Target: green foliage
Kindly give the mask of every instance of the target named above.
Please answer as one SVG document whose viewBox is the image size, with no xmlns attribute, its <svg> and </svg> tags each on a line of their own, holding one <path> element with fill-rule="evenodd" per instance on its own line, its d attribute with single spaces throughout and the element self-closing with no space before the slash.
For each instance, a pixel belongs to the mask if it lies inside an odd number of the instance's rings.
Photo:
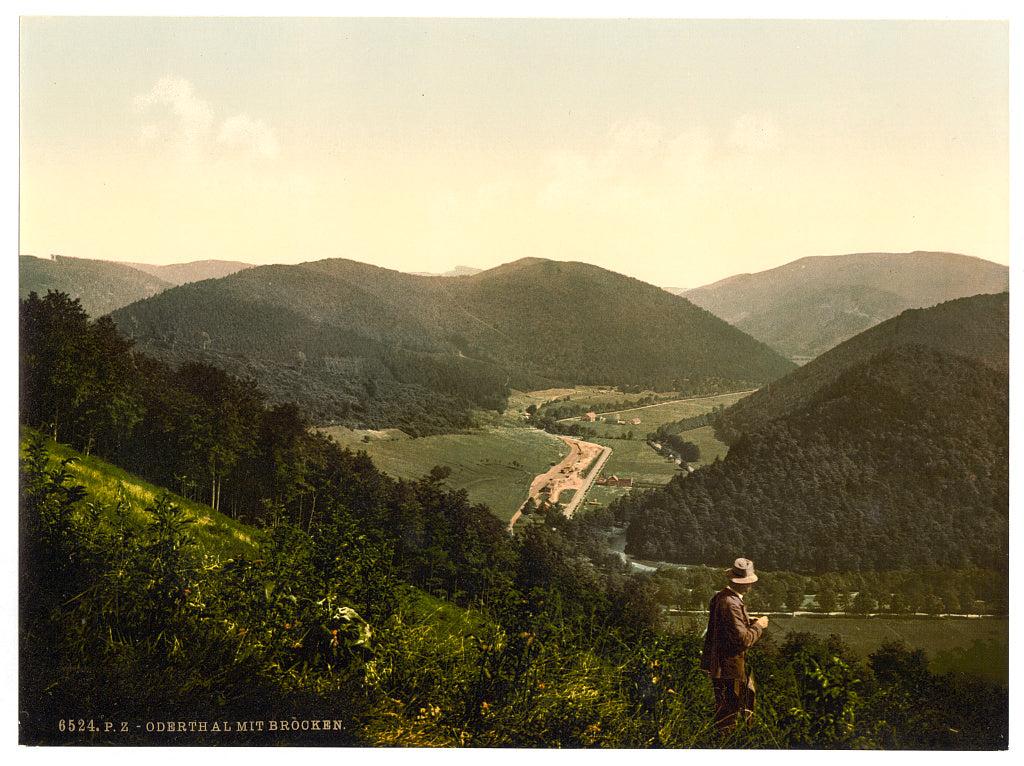
<svg viewBox="0 0 1024 766">
<path fill-rule="evenodd" d="M 852 367 L 862 365 L 882 353 L 900 346 L 920 347 L 966 358 L 995 370 L 1009 372 L 1009 295 L 1003 292 L 999 294 L 979 294 L 935 305 L 931 308 L 909 310 L 853 337 L 729 408 L 717 424 L 720 435 L 726 443 L 732 443 L 741 433 L 754 431 L 765 423 L 800 412 L 818 396 L 820 390 L 827 387 Z"/>
<path fill-rule="evenodd" d="M 340 724 L 328 739 L 288 734 L 289 743 L 605 747 L 701 746 L 994 748 L 1006 745 L 1005 690 L 961 676 L 937 676 L 897 646 L 864 669 L 837 640 L 818 645 L 801 638 L 777 650 L 767 639 L 749 655 L 762 694 L 758 716 L 723 743 L 710 731 L 711 686 L 697 669 L 700 637 L 665 632 L 659 603 L 672 578 L 631 575 L 617 560 L 600 560 L 598 538 L 613 518 L 610 512 L 565 517 L 535 514 L 515 537 L 487 509 L 447 486 L 444 470 L 400 482 L 381 474 L 364 453 L 352 453 L 310 433 L 295 407 L 268 407 L 254 387 L 207 365 L 165 366 L 110 345 L 101 354 L 79 353 L 80 386 L 72 374 L 28 359 L 35 393 L 21 415 L 28 422 L 51 426 L 183 490 L 262 524 L 247 531 L 253 548 L 225 559 L 199 530 L 214 524 L 165 492 L 86 491 L 70 458 L 51 460 L 41 438 L 27 433 L 21 468 L 20 532 L 23 557 L 19 618 L 21 739 L 24 744 L 67 743 L 55 722 L 102 715 L 111 720 L 329 718 Z M 94 376 L 110 360 L 136 364 L 139 378 L 110 409 L 137 417 L 117 439 L 97 440 L 86 415 L 99 395 Z M 24 305 L 35 318 L 28 348 L 51 353 L 42 326 L 55 319 L 60 348 L 89 351 L 96 337 L 75 304 L 59 297 Z M 983 580 L 913 588 L 914 582 L 859 577 L 829 585 L 844 592 L 905 593 L 908 600 L 924 602 L 985 593 Z M 123 739 L 88 729 L 81 741 L 111 744 L 209 744 L 212 738 L 187 734 L 157 739 L 140 730 Z M 696 567 L 672 595 L 703 605 L 714 573 Z M 247 730 L 215 741 L 234 744 L 282 742 Z M 814 592 L 796 576 L 777 575 L 785 594 Z M 60 397 L 38 383 L 59 372 Z"/>
<path fill-rule="evenodd" d="M 33 292 L 21 303 L 19 337 L 19 362 L 21 381 L 20 415 L 23 423 L 48 431 L 52 436 L 86 451 L 94 447 L 109 451 L 119 451 L 139 416 L 138 376 L 128 357 L 130 344 L 122 338 L 108 317 L 91 323 L 79 303 L 60 293 L 51 292 L 41 299 Z"/>
<path fill-rule="evenodd" d="M 842 658 L 833 656 L 821 661 L 807 652 L 800 652 L 794 661 L 794 670 L 797 687 L 797 705 L 790 709 L 785 736 L 791 747 L 849 748 L 867 743 L 856 735 L 855 722 L 861 699 L 857 691 L 862 682 Z"/>
<path fill-rule="evenodd" d="M 893 570 L 921 567 L 1004 569 L 1008 552 L 1008 382 L 1006 374 L 964 358 L 910 346 L 895 348 L 845 372 L 800 411 L 757 427 L 733 444 L 726 459 L 700 468 L 691 476 L 674 478 L 664 489 L 619 500 L 616 515 L 629 521 L 626 551 L 639 558 L 694 563 L 731 560 L 740 549 L 765 568 L 807 572 Z M 942 593 L 921 610 L 943 613 Z"/>
<path fill-rule="evenodd" d="M 711 731 L 711 686 L 698 667 L 701 640 L 696 633 L 669 634 L 658 630 L 651 606 L 663 583 L 610 573 L 605 581 L 568 564 L 584 531 L 576 521 L 534 542 L 563 551 L 529 576 L 545 587 L 514 588 L 516 558 L 485 553 L 481 529 L 455 547 L 446 535 L 435 538 L 456 570 L 486 583 L 484 588 L 456 587 L 445 594 L 475 604 L 470 612 L 401 584 L 392 563 L 403 559 L 386 539 L 365 533 L 349 506 L 335 505 L 308 531 L 284 520 L 263 530 L 256 552 L 218 561 L 195 544 L 195 523 L 166 496 L 155 499 L 140 526 L 122 505 L 103 509 L 71 480 L 70 463 L 48 460 L 41 439 L 27 443 L 22 468 L 23 541 L 34 566 L 62 563 L 58 579 L 29 568 L 22 588 L 21 659 L 22 742 L 62 742 L 52 723 L 60 718 L 94 715 L 97 709 L 119 719 L 253 719 L 269 715 L 329 717 L 345 724 L 346 732 L 310 743 L 415 746 L 868 748 L 994 748 L 1005 742 L 1005 693 L 985 683 L 931 673 L 923 653 L 887 645 L 863 668 L 838 639 L 823 643 L 797 635 L 778 648 L 767 637 L 748 655 L 759 684 L 758 714 L 724 742 Z M 435 476 L 404 486 L 401 503 L 406 508 L 460 509 L 449 521 L 469 511 Z M 715 572 L 699 568 L 685 572 L 685 584 L 698 591 Z M 238 733 L 215 741 L 261 744 L 279 740 Z M 159 744 L 206 742 L 192 734 Z M 90 741 L 127 743 L 94 733 Z M 130 742 L 153 741 L 138 733 Z M 307 741 L 290 732 L 288 742 Z"/>
</svg>

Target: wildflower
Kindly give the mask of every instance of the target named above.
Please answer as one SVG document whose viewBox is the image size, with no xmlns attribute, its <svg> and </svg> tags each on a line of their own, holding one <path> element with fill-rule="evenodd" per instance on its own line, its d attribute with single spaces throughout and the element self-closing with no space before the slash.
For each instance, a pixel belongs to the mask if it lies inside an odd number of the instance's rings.
<svg viewBox="0 0 1024 766">
<path fill-rule="evenodd" d="M 292 628 L 291 627 L 290 623 L 285 622 L 285 628 L 288 629 Z"/>
</svg>

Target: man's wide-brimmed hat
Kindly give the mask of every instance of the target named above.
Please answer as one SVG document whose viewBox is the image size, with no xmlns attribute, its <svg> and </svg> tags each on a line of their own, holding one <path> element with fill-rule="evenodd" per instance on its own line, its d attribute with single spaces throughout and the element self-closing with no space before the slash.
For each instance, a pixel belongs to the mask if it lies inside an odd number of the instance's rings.
<svg viewBox="0 0 1024 766">
<path fill-rule="evenodd" d="M 758 578 L 754 571 L 754 566 L 751 560 L 744 558 L 737 558 L 732 567 L 725 571 L 731 582 L 740 584 L 757 582 Z"/>
</svg>

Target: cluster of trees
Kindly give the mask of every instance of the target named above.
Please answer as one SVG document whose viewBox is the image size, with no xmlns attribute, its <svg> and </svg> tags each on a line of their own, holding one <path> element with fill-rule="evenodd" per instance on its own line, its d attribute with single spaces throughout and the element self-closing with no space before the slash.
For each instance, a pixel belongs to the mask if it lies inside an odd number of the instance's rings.
<svg viewBox="0 0 1024 766">
<path fill-rule="evenodd" d="M 94 453 L 190 499 L 200 500 L 239 519 L 255 521 L 282 510 L 306 525 L 328 500 L 319 489 L 338 469 L 338 462 L 356 462 L 357 457 L 338 450 L 325 438 L 310 432 L 305 414 L 293 403 L 270 404 L 252 380 L 239 380 L 211 363 L 185 362 L 177 367 L 135 352 L 106 316 L 91 322 L 78 303 L 52 291 L 44 299 L 32 294 L 21 305 L 21 421 L 87 453 Z"/>
<path fill-rule="evenodd" d="M 628 521 L 627 552 L 642 558 L 690 563 L 728 561 L 740 550 L 767 569 L 814 572 L 901 569 L 936 566 L 958 569 L 975 567 L 1004 572 L 1008 554 L 1008 378 L 1004 372 L 923 347 L 897 347 L 847 371 L 819 393 L 808 407 L 745 432 L 731 447 L 728 456 L 685 477 L 674 478 L 665 488 L 623 498 L 615 504 L 619 521 Z"/>
<path fill-rule="evenodd" d="M 795 611 L 909 614 L 991 614 L 1004 615 L 1008 613 L 1008 593 L 993 582 L 992 573 L 981 570 L 952 570 L 932 567 L 927 570 L 832 572 L 811 576 L 790 572 L 763 572 L 756 587 L 745 597 L 750 611 Z M 684 610 L 704 610 L 721 584 L 721 570 L 702 566 L 684 568 L 662 568 L 653 576 L 658 588 L 658 602 L 667 607 Z"/>
<path fill-rule="evenodd" d="M 556 420 L 582 416 L 588 412 L 618 412 L 683 397 L 674 389 L 673 392 L 660 394 L 650 392 L 635 399 L 619 399 L 597 400 L 582 402 L 574 401 L 568 396 L 558 398 L 550 402 L 546 402 L 539 406 L 531 405 L 534 410 L 527 410 L 544 418 Z"/>
<path fill-rule="evenodd" d="M 698 445 L 684 438 L 682 429 L 676 430 L 679 426 L 671 423 L 661 425 L 656 431 L 648 434 L 648 441 L 653 442 L 669 450 L 680 457 L 684 462 L 693 463 L 700 461 L 700 450 Z"/>
<path fill-rule="evenodd" d="M 670 423 L 662 424 L 655 432 L 648 434 L 648 440 L 656 440 L 667 441 L 669 436 L 677 435 L 687 431 L 715 424 L 721 412 L 725 409 L 723 404 L 714 407 L 711 411 L 688 417 Z"/>
<path fill-rule="evenodd" d="M 507 376 L 494 366 L 470 359 L 361 342 L 350 347 L 348 335 L 339 333 L 326 342 L 304 351 L 286 338 L 279 342 L 280 352 L 263 348 L 251 355 L 224 351 L 201 334 L 196 338 L 174 336 L 144 337 L 137 346 L 143 353 L 174 367 L 196 362 L 217 367 L 236 377 L 254 380 L 269 402 L 276 404 L 297 404 L 312 422 L 362 428 L 400 428 L 413 436 L 453 432 L 470 427 L 474 408 L 504 411 L 508 396 Z M 269 344 L 275 333 L 269 330 L 262 339 Z"/>
</svg>

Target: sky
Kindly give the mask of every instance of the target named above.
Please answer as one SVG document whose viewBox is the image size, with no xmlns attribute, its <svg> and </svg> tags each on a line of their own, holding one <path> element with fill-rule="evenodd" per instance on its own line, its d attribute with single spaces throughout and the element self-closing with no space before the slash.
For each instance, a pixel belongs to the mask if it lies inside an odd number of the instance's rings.
<svg viewBox="0 0 1024 766">
<path fill-rule="evenodd" d="M 736 274 L 772 268 L 806 256 L 864 252 L 951 251 L 1009 264 L 1010 141 L 1009 22 L 567 18 L 21 17 L 19 253 L 163 264 L 212 258 L 257 263 L 291 263 L 341 256 L 403 271 L 442 273 L 460 264 L 484 269 L 527 256 L 584 261 L 661 286 L 696 287 Z"/>
</svg>

